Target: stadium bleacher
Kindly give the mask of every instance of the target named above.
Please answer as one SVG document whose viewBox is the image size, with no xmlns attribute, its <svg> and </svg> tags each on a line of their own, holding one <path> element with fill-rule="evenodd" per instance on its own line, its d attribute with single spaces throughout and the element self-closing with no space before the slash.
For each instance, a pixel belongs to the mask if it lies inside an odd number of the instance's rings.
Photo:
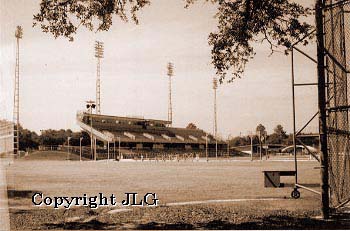
<svg viewBox="0 0 350 231">
<path fill-rule="evenodd" d="M 171 122 L 163 120 L 159 120 L 139 118 L 91 114 L 84 112 L 78 112 L 77 117 L 77 122 L 79 126 L 89 134 L 92 132 L 93 136 L 97 137 L 99 141 L 114 143 L 120 141 L 121 147 L 126 150 L 133 150 L 132 153 L 137 154 L 153 155 L 156 153 L 171 153 L 175 155 L 178 153 L 191 153 L 202 152 L 203 154 L 207 144 L 209 150 L 215 149 L 216 141 L 213 136 L 200 129 L 179 128 L 171 127 Z M 217 142 L 219 152 L 223 152 L 227 147 L 225 142 L 218 140 Z"/>
</svg>

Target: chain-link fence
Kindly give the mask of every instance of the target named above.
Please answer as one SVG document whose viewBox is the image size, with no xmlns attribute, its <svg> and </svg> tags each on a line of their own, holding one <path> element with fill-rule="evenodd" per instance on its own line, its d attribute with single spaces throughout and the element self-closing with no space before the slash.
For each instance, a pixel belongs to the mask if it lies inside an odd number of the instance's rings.
<svg viewBox="0 0 350 231">
<path fill-rule="evenodd" d="M 349 102 L 350 98 L 348 91 L 350 82 L 348 78 L 350 68 L 349 64 L 350 45 L 349 41 L 350 31 L 350 1 L 343 1 L 325 0 L 324 17 L 324 31 L 326 63 L 327 113 L 327 134 L 328 152 L 329 174 L 330 196 L 330 206 L 334 208 L 349 200 L 350 196 L 350 133 L 349 120 L 350 106 Z"/>
</svg>

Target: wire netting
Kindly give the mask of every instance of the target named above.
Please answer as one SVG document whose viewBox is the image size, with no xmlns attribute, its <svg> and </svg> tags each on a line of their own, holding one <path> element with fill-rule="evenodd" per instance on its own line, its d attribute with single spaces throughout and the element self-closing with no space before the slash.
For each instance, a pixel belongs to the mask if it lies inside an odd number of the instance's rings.
<svg viewBox="0 0 350 231">
<path fill-rule="evenodd" d="M 348 78 L 349 63 L 350 45 L 349 41 L 350 31 L 350 1 L 343 1 L 325 0 L 324 17 L 324 31 L 326 64 L 327 110 L 327 134 L 328 152 L 329 174 L 330 196 L 330 206 L 335 207 L 347 201 L 350 197 L 350 158 L 349 154 L 350 144 L 349 138 L 350 138 L 349 116 L 350 110 L 349 100 L 350 95 L 348 92 L 350 82 Z"/>
</svg>

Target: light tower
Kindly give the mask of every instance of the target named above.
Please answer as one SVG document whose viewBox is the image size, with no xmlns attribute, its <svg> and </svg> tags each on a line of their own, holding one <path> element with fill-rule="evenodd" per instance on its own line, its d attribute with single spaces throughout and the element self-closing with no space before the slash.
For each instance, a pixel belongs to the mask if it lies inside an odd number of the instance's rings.
<svg viewBox="0 0 350 231">
<path fill-rule="evenodd" d="M 23 35 L 23 30 L 21 26 L 17 26 L 17 28 L 15 32 L 16 42 L 16 57 L 15 74 L 14 95 L 14 109 L 13 113 L 14 133 L 14 154 L 18 154 L 19 152 L 19 40 L 22 39 Z"/>
<path fill-rule="evenodd" d="M 213 80 L 214 99 L 214 128 L 215 144 L 215 149 L 216 159 L 218 156 L 218 152 L 217 135 L 217 91 L 218 85 L 217 78 L 214 77 Z"/>
<path fill-rule="evenodd" d="M 169 87 L 169 91 L 168 108 L 168 121 L 170 121 L 172 126 L 172 86 L 171 88 L 173 73 L 174 72 L 173 70 L 174 68 L 173 63 L 169 62 L 167 66 L 167 73 L 169 80 L 169 84 L 168 82 Z"/>
<path fill-rule="evenodd" d="M 101 58 L 103 58 L 104 51 L 104 47 L 103 42 L 95 41 L 95 56 L 97 59 L 97 70 L 96 89 L 96 114 L 101 114 L 101 97 L 100 93 L 101 89 L 100 90 L 101 85 L 100 82 L 100 78 Z"/>
</svg>

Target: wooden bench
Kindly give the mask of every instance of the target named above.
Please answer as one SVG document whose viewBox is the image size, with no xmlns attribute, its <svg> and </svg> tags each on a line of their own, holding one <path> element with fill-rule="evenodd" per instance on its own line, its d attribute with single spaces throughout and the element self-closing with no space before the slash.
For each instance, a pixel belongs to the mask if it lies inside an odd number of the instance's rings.
<svg viewBox="0 0 350 231">
<path fill-rule="evenodd" d="M 280 177 L 283 176 L 294 176 L 296 175 L 296 171 L 280 170 L 282 171 L 276 170 L 272 170 L 274 171 L 268 170 L 267 171 L 263 171 L 264 175 L 264 187 L 276 187 L 274 188 L 280 187 L 284 187 L 284 183 L 281 183 L 280 181 Z"/>
</svg>

